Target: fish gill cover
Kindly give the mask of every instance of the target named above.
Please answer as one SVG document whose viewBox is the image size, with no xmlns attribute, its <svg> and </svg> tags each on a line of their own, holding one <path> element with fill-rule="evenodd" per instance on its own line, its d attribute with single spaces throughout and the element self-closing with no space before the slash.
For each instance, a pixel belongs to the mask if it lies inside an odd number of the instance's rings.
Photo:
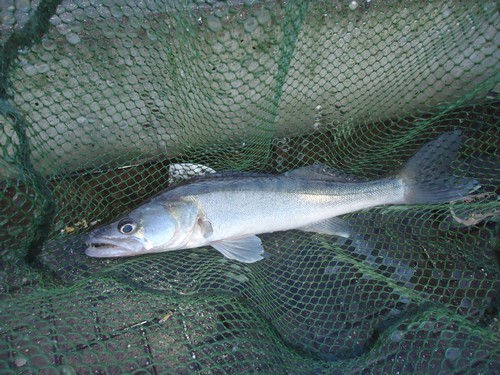
<svg viewBox="0 0 500 375">
<path fill-rule="evenodd" d="M 500 16 L 497 2 L 425 1 L 84 1 L 1 1 L 0 8 L 0 367 L 2 373 L 84 374 L 97 373 L 235 374 L 256 372 L 279 374 L 422 373 L 495 373 L 500 365 L 498 308 L 500 291 L 498 240 L 499 236 L 500 116 Z M 397 173 L 415 152 L 430 141 L 458 131 L 462 142 L 449 166 L 455 179 L 474 179 L 481 188 L 453 202 L 382 206 L 343 215 L 354 234 L 347 238 L 293 230 L 259 235 L 266 257 L 250 265 L 227 259 L 210 247 L 114 259 L 91 258 L 85 255 L 87 232 L 109 222 L 166 188 L 178 172 L 173 166 L 183 165 L 190 176 L 204 170 L 279 174 L 316 163 L 330 167 L 335 178 L 364 182 Z"/>
</svg>

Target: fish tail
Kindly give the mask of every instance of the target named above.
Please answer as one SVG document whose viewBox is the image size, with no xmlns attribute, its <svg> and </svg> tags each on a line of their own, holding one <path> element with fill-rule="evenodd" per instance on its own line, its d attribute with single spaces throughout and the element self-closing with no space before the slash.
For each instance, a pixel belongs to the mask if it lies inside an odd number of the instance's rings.
<svg viewBox="0 0 500 375">
<path fill-rule="evenodd" d="M 470 178 L 454 176 L 451 166 L 457 155 L 462 143 L 461 136 L 461 132 L 457 130 L 452 132 L 445 133 L 424 145 L 412 158 L 408 160 L 401 173 L 400 178 L 405 187 L 404 199 L 405 203 L 432 203 L 447 202 L 457 200 L 470 193 L 476 190 L 480 187 L 479 183 L 475 180 Z"/>
</svg>

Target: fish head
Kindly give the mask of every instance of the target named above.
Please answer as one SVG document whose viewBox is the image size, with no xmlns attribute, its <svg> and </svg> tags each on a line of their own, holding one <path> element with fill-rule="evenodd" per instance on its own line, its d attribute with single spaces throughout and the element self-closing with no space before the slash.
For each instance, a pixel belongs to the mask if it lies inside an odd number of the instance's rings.
<svg viewBox="0 0 500 375">
<path fill-rule="evenodd" d="M 115 222 L 96 229 L 88 235 L 86 254 L 91 257 L 126 257 L 144 254 L 179 249 L 189 237 L 193 227 L 196 222 L 197 208 L 188 204 L 160 204 L 152 202 L 139 207 Z"/>
</svg>

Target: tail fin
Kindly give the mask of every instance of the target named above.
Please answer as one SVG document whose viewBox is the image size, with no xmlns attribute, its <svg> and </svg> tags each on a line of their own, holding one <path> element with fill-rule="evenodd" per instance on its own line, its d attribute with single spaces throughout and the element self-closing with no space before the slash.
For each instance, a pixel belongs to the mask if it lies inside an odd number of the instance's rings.
<svg viewBox="0 0 500 375">
<path fill-rule="evenodd" d="M 461 132 L 457 130 L 452 132 L 445 133 L 424 145 L 406 164 L 401 172 L 400 177 L 406 187 L 405 192 L 405 203 L 433 203 L 446 202 L 456 200 L 478 189 L 481 186 L 474 179 L 453 176 L 451 166 L 452 161 L 456 158 L 459 149 L 461 145 Z"/>
</svg>

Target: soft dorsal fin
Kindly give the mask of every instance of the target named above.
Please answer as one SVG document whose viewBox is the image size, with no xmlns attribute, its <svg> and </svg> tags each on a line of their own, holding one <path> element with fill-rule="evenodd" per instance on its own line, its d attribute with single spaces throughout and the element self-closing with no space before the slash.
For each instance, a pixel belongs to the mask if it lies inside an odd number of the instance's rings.
<svg viewBox="0 0 500 375">
<path fill-rule="evenodd" d="M 303 178 L 336 182 L 361 182 L 361 179 L 330 167 L 320 163 L 314 163 L 314 164 L 296 169 L 284 173 L 284 176 L 290 177 Z"/>
</svg>

